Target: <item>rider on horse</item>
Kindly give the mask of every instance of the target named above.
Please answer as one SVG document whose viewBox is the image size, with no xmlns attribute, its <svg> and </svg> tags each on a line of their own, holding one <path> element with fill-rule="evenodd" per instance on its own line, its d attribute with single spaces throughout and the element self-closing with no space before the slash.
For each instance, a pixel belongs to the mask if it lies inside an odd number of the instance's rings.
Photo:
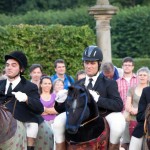
<svg viewBox="0 0 150 150">
<path fill-rule="evenodd" d="M 84 84 L 86 88 L 90 87 L 89 93 L 90 92 L 97 104 L 99 110 L 99 114 L 105 118 L 109 124 L 110 130 L 109 150 L 119 150 L 119 147 L 120 139 L 124 130 L 125 126 L 125 120 L 121 112 L 123 108 L 123 103 L 120 97 L 116 81 L 108 79 L 105 77 L 100 75 L 100 68 L 103 57 L 101 50 L 96 46 L 89 46 L 84 50 L 82 60 L 83 60 L 84 68 L 86 73 L 86 77 L 85 78 L 80 80 L 76 83 L 74 84 Z M 56 150 L 64 150 L 66 149 L 65 140 L 65 132 L 66 114 L 62 113 L 55 118 L 53 128 L 54 126 L 54 133 L 56 145 Z M 61 107 L 55 107 L 55 109 L 59 112 L 60 108 Z"/>
<path fill-rule="evenodd" d="M 0 83 L 0 91 L 1 93 L 0 102 L 5 105 L 6 108 L 12 113 L 14 118 L 19 121 L 23 123 L 26 127 L 27 131 L 27 143 L 28 145 L 27 150 L 34 150 L 35 143 L 35 139 L 38 133 L 45 127 L 44 120 L 41 116 L 41 114 L 44 110 L 43 106 L 40 101 L 39 97 L 38 88 L 36 85 L 25 79 L 22 75 L 24 72 L 27 66 L 27 58 L 23 52 L 19 51 L 14 51 L 8 55 L 5 55 L 5 64 L 6 62 L 5 68 L 7 79 L 5 80 L 1 80 Z M 49 148 L 45 148 L 46 150 L 50 150 L 50 146 Z M 42 125 L 41 129 L 40 126 L 38 131 L 38 126 L 39 126 Z M 11 89 L 9 88 L 10 86 L 8 85 L 11 85 Z M 25 123 L 30 123 L 26 125 Z M 6 97 L 10 97 L 9 99 Z M 8 101 L 4 100 L 8 99 Z"/>
</svg>

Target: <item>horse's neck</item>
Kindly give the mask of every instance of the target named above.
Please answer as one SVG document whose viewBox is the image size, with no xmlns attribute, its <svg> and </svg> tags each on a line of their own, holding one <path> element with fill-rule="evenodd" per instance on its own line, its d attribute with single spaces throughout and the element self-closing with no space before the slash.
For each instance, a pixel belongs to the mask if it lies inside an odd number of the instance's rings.
<svg viewBox="0 0 150 150">
<path fill-rule="evenodd" d="M 95 117 L 99 115 L 98 105 L 97 104 L 94 100 L 92 96 L 88 97 L 90 98 L 90 102 L 88 104 L 90 111 L 90 112 L 91 115 L 89 116 L 94 117 Z"/>
<path fill-rule="evenodd" d="M 16 120 L 13 118 L 11 113 L 7 111 L 3 110 L 4 111 L 0 110 L 0 143 L 3 141 L 8 139 L 12 137 L 14 134 L 16 130 Z"/>
<path fill-rule="evenodd" d="M 0 126 L 0 136 L 2 133 L 6 133 L 9 127 L 10 117 L 11 119 L 11 114 L 9 112 L 5 111 L 2 112 L 1 110 Z"/>
</svg>

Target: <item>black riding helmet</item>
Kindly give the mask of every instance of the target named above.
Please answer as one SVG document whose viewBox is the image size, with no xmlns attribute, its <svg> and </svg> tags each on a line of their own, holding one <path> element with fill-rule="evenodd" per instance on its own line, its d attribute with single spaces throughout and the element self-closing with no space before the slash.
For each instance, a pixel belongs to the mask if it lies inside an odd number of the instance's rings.
<svg viewBox="0 0 150 150">
<path fill-rule="evenodd" d="M 94 45 L 90 46 L 89 46 L 84 50 L 82 60 L 85 61 L 100 61 L 100 63 L 103 59 L 103 55 L 101 49 L 96 46 L 92 46 Z"/>
<path fill-rule="evenodd" d="M 5 62 L 9 59 L 14 59 L 19 63 L 21 70 L 22 68 L 24 73 L 24 71 L 27 67 L 27 59 L 24 53 L 20 51 L 14 51 L 12 52 L 8 55 L 5 55 Z"/>
</svg>

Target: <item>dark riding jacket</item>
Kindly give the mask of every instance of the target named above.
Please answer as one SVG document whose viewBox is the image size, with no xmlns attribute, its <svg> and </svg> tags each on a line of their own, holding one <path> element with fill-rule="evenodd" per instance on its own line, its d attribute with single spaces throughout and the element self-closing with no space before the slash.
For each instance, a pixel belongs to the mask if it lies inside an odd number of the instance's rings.
<svg viewBox="0 0 150 150">
<path fill-rule="evenodd" d="M 97 91 L 97 94 L 98 92 L 100 96 L 98 101 L 97 104 L 99 109 L 99 113 L 104 117 L 112 112 L 121 112 L 123 108 L 123 102 L 118 91 L 118 86 L 115 80 L 111 80 L 101 75 L 99 75 L 92 90 Z M 59 107 L 56 102 L 57 107 L 56 105 L 55 107 L 56 111 L 58 111 L 60 113 L 64 111 L 65 107 L 66 106 L 62 107 L 63 106 Z M 76 84 L 84 85 L 85 82 L 85 78 L 80 80 L 75 83 Z"/>
<path fill-rule="evenodd" d="M 27 94 L 28 98 L 28 103 L 24 102 L 20 102 L 17 100 L 16 99 L 14 95 L 9 96 L 9 99 L 7 93 L 5 96 L 5 92 L 6 80 L 1 80 L 0 83 L 0 103 L 5 103 L 7 99 L 9 102 L 6 104 L 5 105 L 9 110 L 9 111 L 13 113 L 14 110 L 14 118 L 22 122 L 35 122 L 40 124 L 44 120 L 40 115 L 44 110 L 42 103 L 40 101 L 40 96 L 38 92 L 38 87 L 34 84 L 27 80 L 23 77 L 21 77 L 21 81 L 19 83 L 13 90 L 13 92 L 17 92 L 20 91 Z M 16 106 L 15 104 L 16 101 Z"/>
<path fill-rule="evenodd" d="M 141 96 L 139 102 L 138 107 L 138 111 L 137 116 L 136 118 L 138 123 L 133 132 L 132 135 L 138 138 L 141 138 L 144 134 L 144 126 L 145 116 L 145 112 L 147 107 L 150 102 L 150 87 L 145 87 L 147 88 L 144 88 Z"/>
</svg>

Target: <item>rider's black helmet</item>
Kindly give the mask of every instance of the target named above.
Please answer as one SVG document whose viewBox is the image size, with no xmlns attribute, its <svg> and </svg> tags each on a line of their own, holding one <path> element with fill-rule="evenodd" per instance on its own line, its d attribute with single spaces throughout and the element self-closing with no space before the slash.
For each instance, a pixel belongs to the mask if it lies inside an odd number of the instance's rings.
<svg viewBox="0 0 150 150">
<path fill-rule="evenodd" d="M 5 55 L 5 61 L 7 61 L 9 59 L 15 59 L 19 64 L 20 66 L 24 71 L 27 67 L 27 59 L 24 53 L 20 51 L 15 51 L 11 52 L 9 55 Z"/>
<path fill-rule="evenodd" d="M 100 63 L 103 59 L 103 55 L 101 49 L 96 46 L 92 46 L 94 45 L 90 46 L 89 46 L 84 50 L 82 60 L 85 61 L 100 61 Z"/>
</svg>

